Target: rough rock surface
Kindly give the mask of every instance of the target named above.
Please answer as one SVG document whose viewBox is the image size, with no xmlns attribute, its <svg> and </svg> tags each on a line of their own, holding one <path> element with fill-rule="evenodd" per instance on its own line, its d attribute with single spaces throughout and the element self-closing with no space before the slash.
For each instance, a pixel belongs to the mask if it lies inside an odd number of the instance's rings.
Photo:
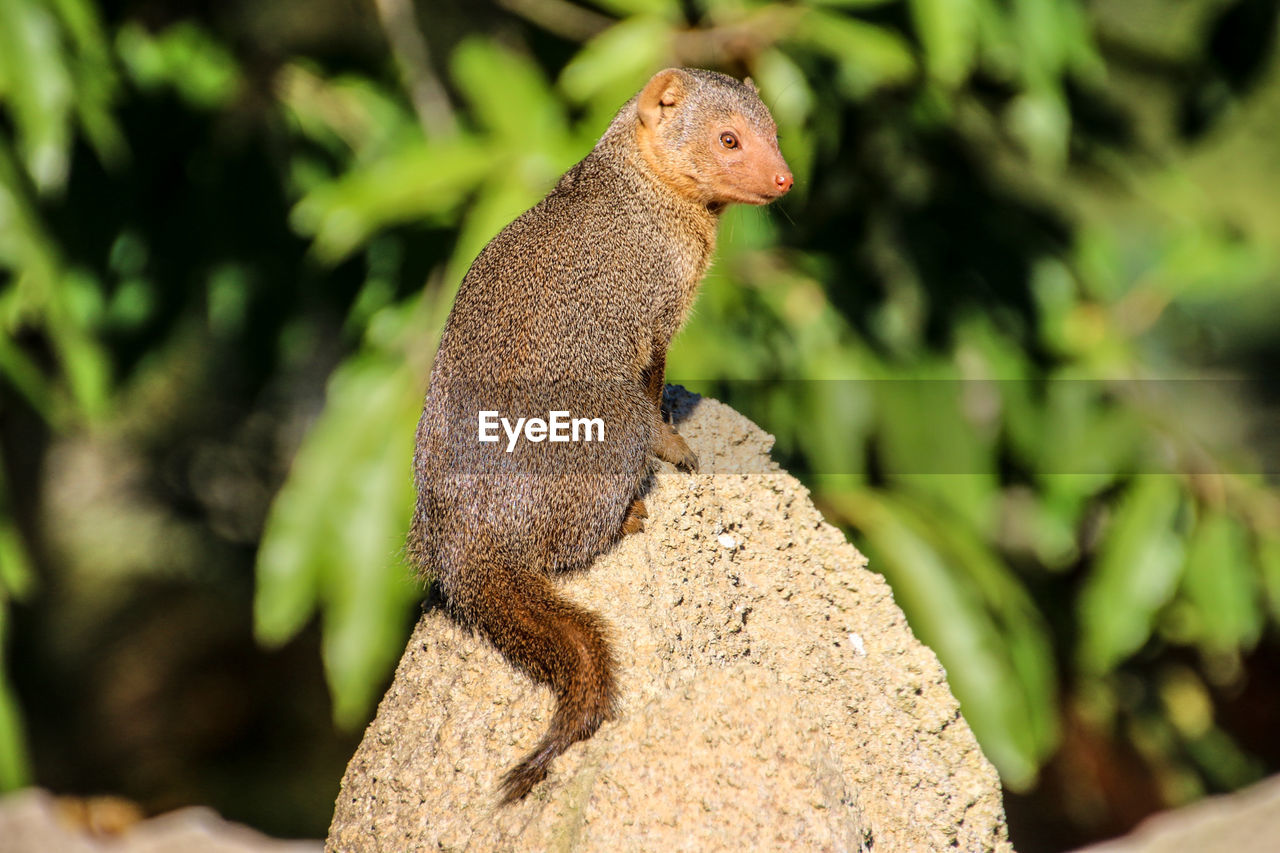
<svg viewBox="0 0 1280 853">
<path fill-rule="evenodd" d="M 648 495 L 648 528 L 563 583 L 564 593 L 608 618 L 623 695 L 619 718 L 557 760 L 548 779 L 518 805 L 498 810 L 494 793 L 499 777 L 541 737 L 553 709 L 552 694 L 516 672 L 481 639 L 456 628 L 437 607 L 428 607 L 413 635 L 395 678 L 344 777 L 326 847 L 333 851 L 483 850 L 702 850 L 783 849 L 870 851 L 1009 850 L 998 778 L 960 714 L 935 655 L 913 638 L 883 579 L 864 568 L 866 561 L 814 508 L 804 487 L 767 458 L 773 438 L 717 401 L 673 391 L 674 418 L 703 463 L 701 473 L 687 476 L 664 465 Z"/>
</svg>

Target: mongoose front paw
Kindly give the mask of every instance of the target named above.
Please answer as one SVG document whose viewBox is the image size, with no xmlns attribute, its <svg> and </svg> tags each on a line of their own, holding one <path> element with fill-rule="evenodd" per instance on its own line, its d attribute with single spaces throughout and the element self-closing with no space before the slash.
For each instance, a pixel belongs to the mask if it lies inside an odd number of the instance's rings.
<svg viewBox="0 0 1280 853">
<path fill-rule="evenodd" d="M 698 458 L 685 441 L 673 428 L 667 427 L 661 434 L 655 453 L 659 458 L 672 464 L 678 468 L 687 472 L 697 471 L 699 465 Z"/>
<path fill-rule="evenodd" d="M 624 518 L 621 530 L 623 535 L 630 535 L 644 531 L 644 519 L 648 517 L 647 508 L 643 500 L 637 498 L 631 504 Z"/>
</svg>

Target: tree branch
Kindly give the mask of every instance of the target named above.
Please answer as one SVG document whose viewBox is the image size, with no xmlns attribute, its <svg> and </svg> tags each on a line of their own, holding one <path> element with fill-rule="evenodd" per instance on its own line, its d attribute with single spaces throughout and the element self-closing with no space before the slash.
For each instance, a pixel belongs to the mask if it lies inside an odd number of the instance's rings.
<svg viewBox="0 0 1280 853">
<path fill-rule="evenodd" d="M 382 28 L 387 38 L 420 124 L 427 136 L 451 136 L 457 133 L 457 123 L 447 93 L 431 68 L 429 47 L 418 26 L 412 0 L 374 0 Z"/>
</svg>

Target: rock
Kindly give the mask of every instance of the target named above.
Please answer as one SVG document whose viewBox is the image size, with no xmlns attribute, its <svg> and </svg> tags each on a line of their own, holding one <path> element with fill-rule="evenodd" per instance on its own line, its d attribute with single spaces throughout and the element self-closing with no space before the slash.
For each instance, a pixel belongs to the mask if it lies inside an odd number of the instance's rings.
<svg viewBox="0 0 1280 853">
<path fill-rule="evenodd" d="M 143 821 L 136 807 L 126 801 L 113 798 L 60 798 L 40 789 L 27 789 L 0 798 L 0 853 L 172 853 L 319 853 L 323 846 L 317 841 L 284 841 L 272 839 L 242 825 L 226 821 L 210 809 L 197 807 L 185 808 Z"/>
<path fill-rule="evenodd" d="M 1083 849 L 1078 853 L 1182 853 L 1189 850 L 1198 853 L 1272 853 L 1280 847 L 1280 776 L 1274 776 L 1245 789 L 1230 794 L 1213 797 L 1151 817 L 1126 836 Z"/>
<path fill-rule="evenodd" d="M 438 606 L 426 608 L 393 681 L 345 774 L 326 846 L 332 851 L 489 850 L 718 850 L 759 849 L 1009 851 L 999 781 L 963 719 L 936 657 L 913 637 L 884 580 L 866 569 L 866 560 L 815 510 L 804 487 L 767 458 L 773 439 L 729 407 L 679 391 L 670 397 L 680 429 L 704 465 L 694 476 L 663 466 L 649 495 L 647 532 L 627 538 L 587 571 L 563 579 L 565 594 L 608 618 L 623 692 L 619 718 L 557 760 L 548 779 L 515 807 L 495 808 L 497 780 L 541 737 L 553 710 L 552 694 L 514 671 L 487 643 L 450 623 Z"/>
</svg>

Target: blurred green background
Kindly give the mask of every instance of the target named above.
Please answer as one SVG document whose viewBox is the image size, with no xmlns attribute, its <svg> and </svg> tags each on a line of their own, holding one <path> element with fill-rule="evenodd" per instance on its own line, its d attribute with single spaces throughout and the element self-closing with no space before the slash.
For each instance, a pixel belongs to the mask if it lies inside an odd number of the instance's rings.
<svg viewBox="0 0 1280 853">
<path fill-rule="evenodd" d="M 810 484 L 816 501 L 888 578 L 916 633 L 939 653 L 969 722 L 1006 783 L 1013 841 L 1022 851 L 1058 850 L 1123 831 L 1152 811 L 1243 786 L 1280 767 L 1280 385 L 1280 68 L 1276 3 L 1265 0 L 528 0 L 274 0 L 0 0 L 0 736 L 0 790 L 38 783 L 63 793 L 121 793 L 152 811 L 200 802 L 275 834 L 323 836 L 342 769 L 402 649 L 422 593 L 399 558 L 411 502 L 411 435 L 438 333 L 461 275 L 483 244 L 587 152 L 615 110 L 661 66 L 695 65 L 753 77 L 776 118 L 797 188 L 773 208 L 730 210 L 696 313 L 670 353 L 668 378 L 728 400 L 778 437 L 777 457 Z"/>
</svg>

